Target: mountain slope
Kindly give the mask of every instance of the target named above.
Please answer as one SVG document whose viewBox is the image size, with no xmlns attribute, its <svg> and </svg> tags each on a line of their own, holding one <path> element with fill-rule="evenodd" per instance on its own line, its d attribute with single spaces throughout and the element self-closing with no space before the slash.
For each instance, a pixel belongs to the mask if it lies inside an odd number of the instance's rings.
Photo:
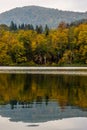
<svg viewBox="0 0 87 130">
<path fill-rule="evenodd" d="M 87 19 L 87 12 L 85 13 L 74 12 L 66 11 L 62 11 L 57 9 L 53 9 L 47 8 L 36 6 L 24 6 L 26 7 L 16 8 L 11 10 L 3 13 L 1 14 L 0 15 L 0 24 L 5 24 L 9 25 L 11 21 L 13 21 L 18 24 L 24 23 L 27 24 L 40 25 L 40 24 L 44 26 L 45 26 L 47 23 L 49 27 L 56 27 L 58 26 L 58 22 L 59 23 L 62 21 L 64 21 L 68 23 L 78 20 L 83 19 Z"/>
</svg>

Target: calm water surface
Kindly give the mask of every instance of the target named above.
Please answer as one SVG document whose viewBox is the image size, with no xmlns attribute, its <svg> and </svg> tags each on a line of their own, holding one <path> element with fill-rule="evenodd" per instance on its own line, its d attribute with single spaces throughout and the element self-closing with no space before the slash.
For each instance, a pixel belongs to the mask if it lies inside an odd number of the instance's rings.
<svg viewBox="0 0 87 130">
<path fill-rule="evenodd" d="M 0 129 L 7 130 L 42 130 L 86 130 L 87 126 L 87 76 L 75 75 L 60 75 L 32 74 L 0 74 Z"/>
</svg>

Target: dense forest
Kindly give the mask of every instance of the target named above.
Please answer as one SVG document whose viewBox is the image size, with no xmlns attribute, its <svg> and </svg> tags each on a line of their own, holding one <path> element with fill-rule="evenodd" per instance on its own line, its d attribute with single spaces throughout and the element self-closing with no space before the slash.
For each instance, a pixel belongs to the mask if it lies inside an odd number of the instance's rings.
<svg viewBox="0 0 87 130">
<path fill-rule="evenodd" d="M 87 63 L 87 22 L 85 22 L 77 24 L 71 23 L 73 24 L 66 24 L 65 22 L 61 22 L 56 29 L 50 29 L 47 24 L 45 27 L 42 27 L 42 25 L 36 25 L 36 27 L 30 24 L 25 24 L 17 25 L 12 21 L 10 25 L 10 26 L 3 24 L 0 25 L 0 65 L 3 66 L 7 66 L 5 65 L 12 66 L 20 65 L 23 66 L 36 66 L 40 65 L 49 66 L 57 66 L 70 65 L 68 66 L 77 65 L 86 65 Z"/>
</svg>

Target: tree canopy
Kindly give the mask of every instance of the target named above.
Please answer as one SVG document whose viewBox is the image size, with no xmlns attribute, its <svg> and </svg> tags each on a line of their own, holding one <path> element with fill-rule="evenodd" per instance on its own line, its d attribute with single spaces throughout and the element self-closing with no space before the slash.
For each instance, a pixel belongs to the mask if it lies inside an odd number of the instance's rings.
<svg viewBox="0 0 87 130">
<path fill-rule="evenodd" d="M 76 25 L 69 25 L 62 21 L 56 29 L 50 29 L 47 24 L 45 27 L 42 27 L 42 25 L 36 25 L 35 29 L 33 26 L 33 25 L 28 24 L 24 25 L 26 24 L 17 25 L 12 21 L 10 25 L 11 26 L 3 25 L 5 24 L 0 25 L 0 65 L 25 65 L 47 65 L 45 66 L 52 65 L 58 65 L 56 66 L 65 65 L 69 65 L 78 64 L 80 65 L 87 64 L 87 23 L 83 23 Z"/>
</svg>

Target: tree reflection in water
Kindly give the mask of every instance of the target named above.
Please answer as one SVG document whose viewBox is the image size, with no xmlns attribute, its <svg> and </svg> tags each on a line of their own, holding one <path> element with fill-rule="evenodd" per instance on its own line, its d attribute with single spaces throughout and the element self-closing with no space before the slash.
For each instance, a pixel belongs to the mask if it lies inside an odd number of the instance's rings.
<svg viewBox="0 0 87 130">
<path fill-rule="evenodd" d="M 63 110 L 65 107 L 66 106 L 76 106 L 82 109 L 85 109 L 86 111 L 87 105 L 87 76 L 83 76 L 67 75 L 50 75 L 26 74 L 0 74 L 0 103 L 1 105 L 10 103 L 12 109 L 17 107 L 17 105 L 19 105 L 23 108 L 27 108 L 32 107 L 33 102 L 40 103 L 38 104 L 42 104 L 44 101 L 47 106 L 50 100 L 54 101 L 55 99 Z"/>
</svg>

